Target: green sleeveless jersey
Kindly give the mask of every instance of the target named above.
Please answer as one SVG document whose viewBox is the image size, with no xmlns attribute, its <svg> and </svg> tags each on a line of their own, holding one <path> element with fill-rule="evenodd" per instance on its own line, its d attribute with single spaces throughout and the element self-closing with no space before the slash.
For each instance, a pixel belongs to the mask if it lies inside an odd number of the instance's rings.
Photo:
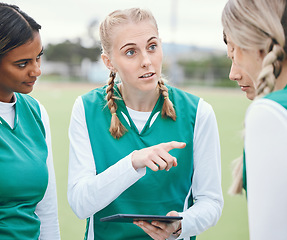
<svg viewBox="0 0 287 240">
<path fill-rule="evenodd" d="M 285 86 L 285 88 L 271 93 L 265 96 L 264 97 L 264 98 L 272 100 L 283 106 L 286 110 L 287 108 L 287 86 Z"/>
<path fill-rule="evenodd" d="M 170 99 L 174 105 L 177 116 L 176 121 L 161 116 L 161 111 L 164 99 L 160 96 L 146 124 L 141 133 L 139 133 L 129 114 L 116 86 L 114 90 L 118 98 L 116 102 L 118 106 L 117 115 L 122 123 L 126 127 L 127 131 L 119 140 L 112 137 L 109 131 L 111 118 L 111 114 L 107 106 L 106 95 L 106 90 L 107 86 L 94 90 L 82 96 L 85 112 L 87 126 L 97 172 L 99 174 L 133 151 L 159 144 L 165 142 L 174 141 L 185 142 L 187 146 L 183 149 L 174 149 L 170 151 L 170 154 L 176 157 L 178 162 L 178 166 L 170 169 L 170 171 L 162 171 L 154 172 L 148 168 L 146 170 L 146 175 L 121 194 L 118 198 L 93 216 L 94 224 L 94 239 L 112 239 L 117 240 L 126 239 L 133 239 L 142 240 L 151 238 L 137 226 L 133 224 L 100 222 L 100 218 L 110 215 L 119 213 L 164 215 L 173 210 L 180 212 L 184 210 L 184 206 L 189 207 L 193 204 L 193 200 L 190 191 L 193 173 L 193 138 L 196 115 L 199 98 L 195 96 L 178 89 L 168 86 Z M 160 113 L 152 124 L 150 124 L 153 117 L 158 111 Z"/>
<path fill-rule="evenodd" d="M 35 212 L 36 205 L 44 197 L 48 182 L 48 173 L 46 163 L 48 153 L 45 138 L 45 130 L 41 118 L 40 108 L 36 100 L 27 95 L 16 93 L 17 101 L 15 105 L 15 119 L 14 128 L 12 129 L 5 120 L 0 117 L 0 239 L 11 240 L 19 239 L 24 240 L 38 239 L 40 232 L 40 221 Z"/>
<path fill-rule="evenodd" d="M 281 105 L 287 110 L 287 87 L 286 85 L 284 89 L 272 92 L 264 96 L 263 98 L 269 99 L 276 102 Z M 246 191 L 247 193 L 247 183 L 246 172 L 246 168 L 245 151 L 243 157 L 243 187 Z"/>
</svg>

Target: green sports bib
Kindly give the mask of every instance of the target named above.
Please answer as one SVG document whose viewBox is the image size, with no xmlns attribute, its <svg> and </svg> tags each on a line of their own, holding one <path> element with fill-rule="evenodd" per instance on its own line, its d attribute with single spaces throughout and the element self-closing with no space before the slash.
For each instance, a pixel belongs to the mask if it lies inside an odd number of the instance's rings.
<svg viewBox="0 0 287 240">
<path fill-rule="evenodd" d="M 193 203 L 192 196 L 190 190 L 192 182 L 193 170 L 193 138 L 196 115 L 199 98 L 178 89 L 168 86 L 170 99 L 173 103 L 176 111 L 177 117 L 176 122 L 169 118 L 164 118 L 160 116 L 164 98 L 160 96 L 146 124 L 141 133 L 139 133 L 126 108 L 125 104 L 120 95 L 117 87 L 115 87 L 115 92 L 119 98 L 116 102 L 118 106 L 117 115 L 122 123 L 126 127 L 127 131 L 120 139 L 116 139 L 111 136 L 109 129 L 111 118 L 111 114 L 106 105 L 106 86 L 94 90 L 82 96 L 85 110 L 86 121 L 97 171 L 98 175 L 133 151 L 159 144 L 165 142 L 173 141 L 186 142 L 187 146 L 183 149 L 174 149 L 169 152 L 177 158 L 178 166 L 173 168 L 169 171 L 162 171 L 154 172 L 147 168 L 146 175 L 121 194 L 119 197 L 106 207 L 94 215 L 94 239 L 113 239 L 118 240 L 125 239 L 150 239 L 150 237 L 138 227 L 133 224 L 100 222 L 100 218 L 110 215 L 120 213 L 165 215 L 170 211 L 175 210 L 180 212 L 184 210 L 184 206 L 190 207 Z M 154 122 L 151 124 L 152 119 L 159 112 Z"/>
<path fill-rule="evenodd" d="M 13 130 L 0 116 L 0 210 L 0 239 L 10 240 L 15 239 L 27 240 L 38 239 L 40 232 L 40 222 L 38 217 L 35 213 L 36 204 L 44 197 L 48 182 L 48 173 L 46 164 L 47 154 L 47 148 L 45 138 L 45 130 L 41 118 L 40 109 L 36 100 L 29 96 L 16 93 L 17 101 L 15 105 L 15 122 Z"/>
</svg>

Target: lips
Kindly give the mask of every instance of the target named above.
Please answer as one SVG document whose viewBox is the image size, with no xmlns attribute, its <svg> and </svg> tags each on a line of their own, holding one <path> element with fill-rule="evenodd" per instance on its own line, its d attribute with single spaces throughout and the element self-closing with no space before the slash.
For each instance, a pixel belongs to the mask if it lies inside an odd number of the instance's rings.
<svg viewBox="0 0 287 240">
<path fill-rule="evenodd" d="M 250 86 L 240 86 L 240 87 L 242 91 L 246 91 L 249 87 Z"/>
<path fill-rule="evenodd" d="M 148 78 L 152 77 L 155 73 L 147 73 L 143 75 L 138 78 Z"/>
<path fill-rule="evenodd" d="M 28 82 L 24 82 L 25 85 L 29 86 L 33 86 L 35 84 L 36 80 L 34 81 Z"/>
</svg>

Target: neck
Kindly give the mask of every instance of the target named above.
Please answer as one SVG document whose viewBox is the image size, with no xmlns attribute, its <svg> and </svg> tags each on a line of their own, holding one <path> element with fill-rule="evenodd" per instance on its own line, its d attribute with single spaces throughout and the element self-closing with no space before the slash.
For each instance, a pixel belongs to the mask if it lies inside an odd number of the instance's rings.
<svg viewBox="0 0 287 240">
<path fill-rule="evenodd" d="M 11 103 L 14 101 L 14 94 L 13 93 L 8 95 L 3 94 L 0 98 L 0 102 Z"/>
<path fill-rule="evenodd" d="M 283 89 L 287 84 L 287 59 L 285 59 L 282 64 L 282 69 L 280 74 L 276 81 L 276 82 L 274 90 L 275 91 Z"/>
<path fill-rule="evenodd" d="M 130 90 L 125 89 L 125 88 L 122 83 L 121 85 L 120 83 L 119 88 L 119 89 L 126 106 L 134 110 L 144 112 L 151 112 L 153 109 L 157 101 L 160 94 L 158 88 L 155 89 L 150 91 L 143 92 L 143 91 Z"/>
</svg>

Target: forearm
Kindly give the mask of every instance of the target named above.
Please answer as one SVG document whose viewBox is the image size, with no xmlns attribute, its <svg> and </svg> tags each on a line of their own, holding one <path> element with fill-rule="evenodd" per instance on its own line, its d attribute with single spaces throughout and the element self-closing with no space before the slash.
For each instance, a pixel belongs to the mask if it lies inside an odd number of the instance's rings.
<svg viewBox="0 0 287 240">
<path fill-rule="evenodd" d="M 91 171 L 90 170 L 87 176 L 87 172 L 81 172 L 81 170 L 71 167 L 69 171 L 68 198 L 68 200 L 73 210 L 78 217 L 82 219 L 88 218 L 108 205 L 115 199 L 123 192 L 133 184 L 145 174 L 145 169 L 141 169 L 138 171 L 134 170 L 131 163 L 130 156 L 129 155 L 123 159 L 100 174 L 97 175 L 95 172 Z"/>
<path fill-rule="evenodd" d="M 184 218 L 181 222 L 182 230 L 181 228 L 181 233 L 179 237 L 179 239 L 187 237 L 194 236 L 198 235 L 205 231 L 209 228 L 216 225 L 221 215 L 222 211 L 222 202 L 220 201 L 215 200 L 211 200 L 207 198 L 203 199 L 201 199 L 191 207 L 185 211 L 181 213 L 178 214 Z"/>
</svg>

